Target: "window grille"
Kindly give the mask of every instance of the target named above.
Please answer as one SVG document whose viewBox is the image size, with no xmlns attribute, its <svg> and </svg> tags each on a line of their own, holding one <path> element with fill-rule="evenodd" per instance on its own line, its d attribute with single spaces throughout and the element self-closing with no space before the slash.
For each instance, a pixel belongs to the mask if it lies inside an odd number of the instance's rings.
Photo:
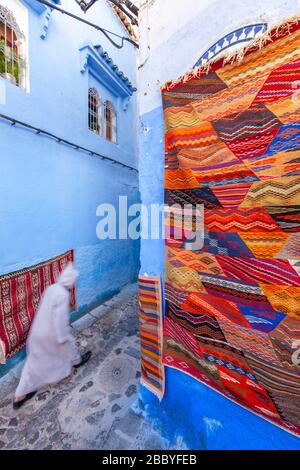
<svg viewBox="0 0 300 470">
<path fill-rule="evenodd" d="M 89 102 L 88 111 L 89 129 L 93 132 L 98 135 L 101 135 L 102 129 L 102 105 L 100 96 L 96 88 L 90 88 L 89 91 Z"/>
<path fill-rule="evenodd" d="M 21 54 L 22 41 L 24 41 L 24 36 L 18 25 L 12 12 L 8 8 L 3 6 L 0 3 L 0 76 L 13 83 L 18 86 L 22 86 L 23 80 L 25 75 L 26 65 L 25 61 Z"/>
</svg>

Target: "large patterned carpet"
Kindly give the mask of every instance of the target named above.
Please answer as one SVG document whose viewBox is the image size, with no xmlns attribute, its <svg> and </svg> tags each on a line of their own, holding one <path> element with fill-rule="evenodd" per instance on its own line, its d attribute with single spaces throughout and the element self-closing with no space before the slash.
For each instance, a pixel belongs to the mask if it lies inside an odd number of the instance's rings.
<svg viewBox="0 0 300 470">
<path fill-rule="evenodd" d="M 300 85 L 300 19 L 294 19 L 269 32 L 260 44 L 254 44 L 228 64 L 222 58 L 211 65 L 209 70 L 200 69 L 166 85 L 163 91 L 165 122 L 166 164 L 165 187 L 167 205 L 178 207 L 167 220 L 170 235 L 166 242 L 166 280 L 165 284 L 166 312 L 164 326 L 164 364 L 189 374 L 238 404 L 296 435 L 300 435 L 300 373 L 297 349 L 300 344 L 300 133 L 298 89 Z M 180 224 L 179 208 L 188 204 L 192 210 L 191 223 L 194 228 L 199 204 L 204 206 L 205 237 L 202 247 L 192 246 Z"/>
</svg>

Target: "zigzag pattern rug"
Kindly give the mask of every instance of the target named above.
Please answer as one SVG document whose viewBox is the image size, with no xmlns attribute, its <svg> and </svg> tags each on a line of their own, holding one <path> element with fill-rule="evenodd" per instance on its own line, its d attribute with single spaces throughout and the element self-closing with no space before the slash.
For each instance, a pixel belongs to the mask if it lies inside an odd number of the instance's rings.
<svg viewBox="0 0 300 470">
<path fill-rule="evenodd" d="M 0 276 L 0 339 L 4 345 L 6 353 L 6 358 L 11 357 L 24 347 L 30 327 L 43 292 L 50 285 L 54 283 L 59 275 L 68 263 L 74 261 L 74 253 L 72 250 L 42 263 L 6 275 Z M 76 310 L 76 291 L 75 288 L 71 290 L 71 303 L 70 307 L 71 311 Z"/>
<path fill-rule="evenodd" d="M 164 367 L 162 361 L 162 348 L 163 328 L 162 305 L 162 287 L 160 277 L 155 277 L 139 276 L 139 294 L 140 316 L 141 359 L 141 382 L 161 400 L 164 394 L 165 384 Z"/>
<path fill-rule="evenodd" d="M 245 408 L 296 435 L 300 435 L 300 154 L 300 96 L 295 92 L 300 86 L 300 19 L 294 19 L 268 33 L 259 46 L 254 44 L 245 50 L 243 59 L 225 64 L 224 58 L 212 63 L 207 71 L 202 68 L 165 85 L 163 92 L 165 123 L 166 169 L 165 178 L 165 201 L 168 206 L 176 205 L 176 210 L 166 218 L 167 229 L 165 294 L 166 310 L 164 325 L 164 364 L 190 375 Z M 192 248 L 181 225 L 180 207 L 190 204 L 189 211 L 190 232 L 195 226 L 196 204 L 202 204 L 204 209 L 204 245 Z"/>
</svg>

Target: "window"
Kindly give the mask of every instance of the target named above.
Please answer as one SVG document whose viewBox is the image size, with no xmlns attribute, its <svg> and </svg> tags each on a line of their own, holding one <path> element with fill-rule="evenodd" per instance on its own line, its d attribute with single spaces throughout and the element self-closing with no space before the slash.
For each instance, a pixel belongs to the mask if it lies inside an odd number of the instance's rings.
<svg viewBox="0 0 300 470">
<path fill-rule="evenodd" d="M 89 91 L 89 100 L 88 111 L 89 129 L 93 132 L 98 135 L 101 135 L 102 129 L 102 105 L 100 96 L 96 88 L 90 88 Z"/>
<path fill-rule="evenodd" d="M 105 104 L 105 113 L 106 135 L 106 139 L 114 143 L 118 142 L 117 141 L 117 121 L 115 109 L 113 105 L 110 101 L 106 101 Z"/>
<path fill-rule="evenodd" d="M 24 36 L 19 27 L 12 12 L 8 8 L 3 6 L 0 3 L 0 76 L 13 83 L 18 86 L 23 86 L 26 67 L 25 59 L 23 58 L 21 53 L 22 41 L 24 40 Z"/>
</svg>

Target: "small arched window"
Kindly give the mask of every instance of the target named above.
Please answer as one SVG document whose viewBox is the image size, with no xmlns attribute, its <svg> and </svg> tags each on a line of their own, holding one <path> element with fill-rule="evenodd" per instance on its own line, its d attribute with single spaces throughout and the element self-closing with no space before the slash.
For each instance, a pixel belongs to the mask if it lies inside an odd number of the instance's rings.
<svg viewBox="0 0 300 470">
<path fill-rule="evenodd" d="M 106 135 L 106 139 L 114 143 L 118 142 L 117 141 L 117 118 L 115 109 L 113 105 L 110 101 L 106 101 L 105 104 L 105 113 Z"/>
<path fill-rule="evenodd" d="M 24 40 L 24 36 L 18 25 L 12 12 L 8 8 L 3 6 L 0 3 L 0 75 L 4 78 L 10 81 L 16 85 L 21 86 L 24 80 L 26 65 L 25 61 L 21 54 L 22 41 Z"/>
<path fill-rule="evenodd" d="M 96 88 L 90 88 L 89 90 L 88 115 L 89 125 L 89 129 L 93 132 L 98 135 L 101 135 L 102 129 L 102 105 L 100 96 Z"/>
</svg>

